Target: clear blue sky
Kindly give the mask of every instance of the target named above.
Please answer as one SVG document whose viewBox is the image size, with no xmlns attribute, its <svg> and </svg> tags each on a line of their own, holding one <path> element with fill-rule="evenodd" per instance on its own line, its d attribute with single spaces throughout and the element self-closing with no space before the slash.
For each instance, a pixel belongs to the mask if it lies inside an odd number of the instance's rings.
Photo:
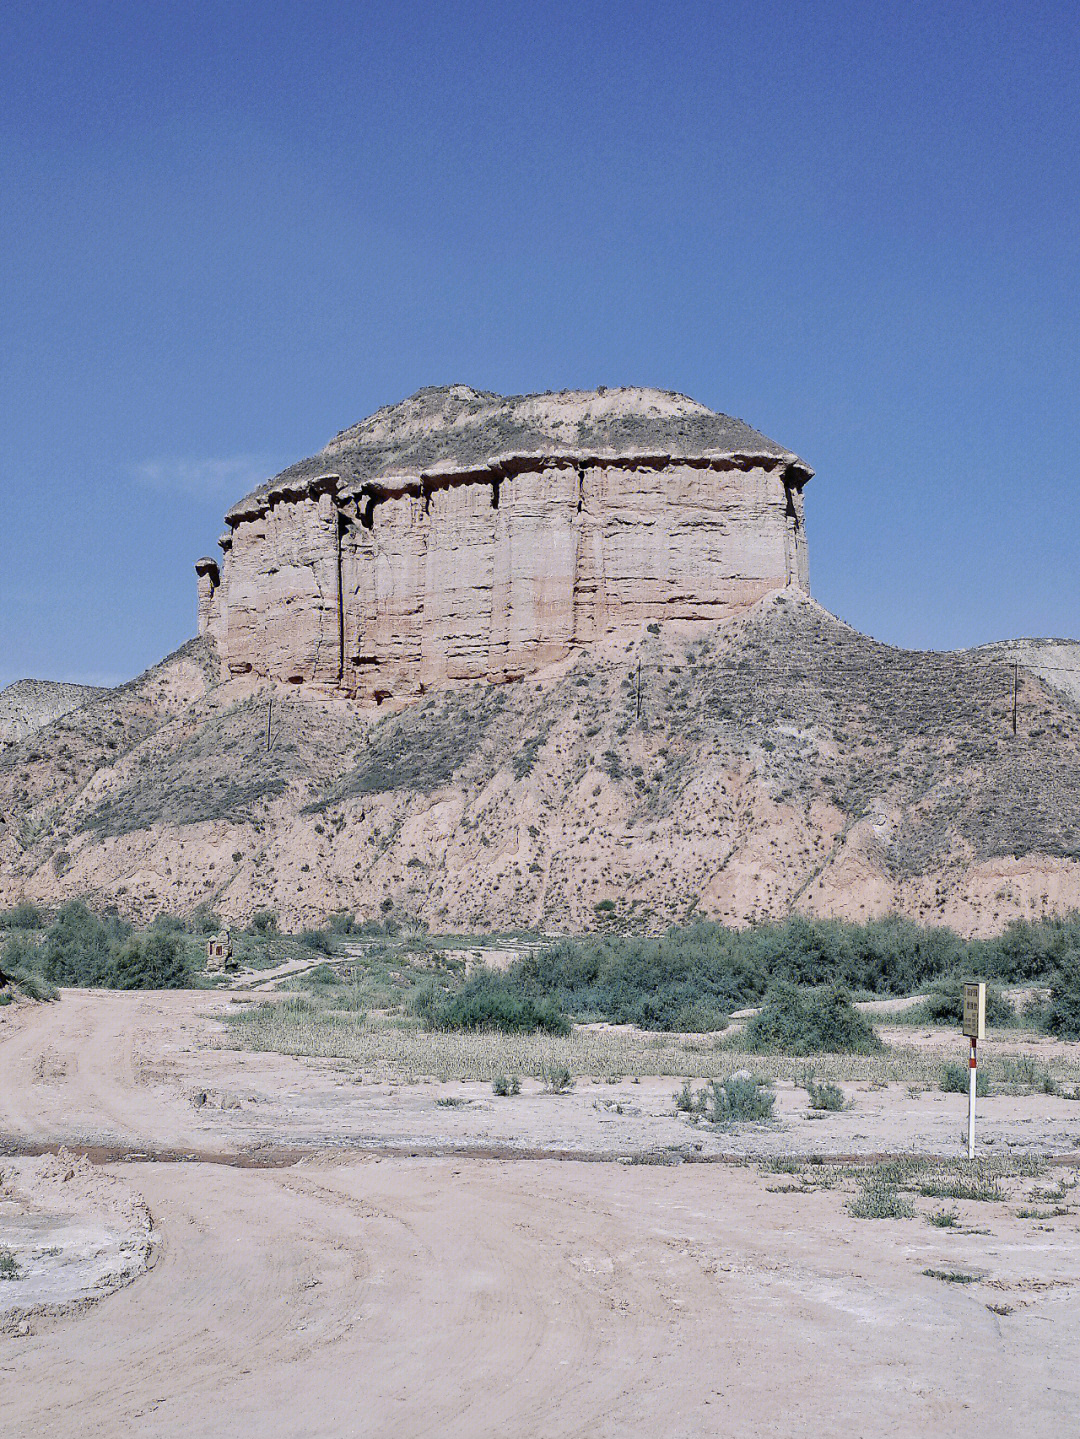
<svg viewBox="0 0 1080 1439">
<path fill-rule="evenodd" d="M 502 393 L 628 383 L 674 388 L 746 420 L 802 455 L 818 471 L 807 492 L 812 588 L 819 600 L 860 628 L 893 643 L 944 648 L 1015 635 L 1080 633 L 1080 8 L 1073 3 L 720 3 L 532 0 L 202 3 L 6 0 L 0 10 L 0 684 L 22 676 L 115 682 L 152 663 L 195 631 L 193 559 L 214 549 L 224 508 L 252 482 L 321 446 L 338 429 L 426 384 L 460 381 Z"/>
</svg>

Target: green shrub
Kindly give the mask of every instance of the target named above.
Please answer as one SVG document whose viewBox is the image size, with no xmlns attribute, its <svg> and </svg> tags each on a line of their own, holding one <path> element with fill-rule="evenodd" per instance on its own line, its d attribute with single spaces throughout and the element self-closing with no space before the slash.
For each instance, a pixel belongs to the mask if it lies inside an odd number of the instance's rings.
<svg viewBox="0 0 1080 1439">
<path fill-rule="evenodd" d="M 41 965 L 46 978 L 58 985 L 95 986 L 108 985 L 111 981 L 114 961 L 121 946 L 130 935 L 132 929 L 113 912 L 100 918 L 81 901 L 72 901 L 61 909 L 45 935 L 40 950 Z"/>
<path fill-rule="evenodd" d="M 309 929 L 302 931 L 300 937 L 301 943 L 309 949 L 319 953 L 330 955 L 334 952 L 331 937 L 325 930 L 316 930 Z"/>
<path fill-rule="evenodd" d="M 257 912 L 252 916 L 249 927 L 252 933 L 263 935 L 272 935 L 278 933 L 278 925 L 276 913 L 272 910 L 268 909 Z"/>
<path fill-rule="evenodd" d="M 500 1074 L 495 1076 L 492 1082 L 493 1093 L 499 1097 L 517 1096 L 520 1092 L 520 1078 L 515 1075 Z"/>
<path fill-rule="evenodd" d="M 197 935 L 207 935 L 218 934 L 225 927 L 224 922 L 218 914 L 207 906 L 202 905 L 195 908 L 188 917 L 187 926 L 190 933 Z"/>
<path fill-rule="evenodd" d="M 0 1246 L 0 1280 L 19 1280 L 22 1276 L 22 1272 L 10 1248 Z"/>
<path fill-rule="evenodd" d="M 569 1034 L 570 1023 L 551 999 L 536 999 L 524 992 L 504 975 L 484 971 L 466 982 L 460 989 L 447 995 L 440 994 L 432 985 L 426 986 L 415 996 L 414 1009 L 429 1028 L 441 1030 L 477 1030 L 492 1029 L 507 1033 L 528 1033 L 541 1031 L 554 1034 Z"/>
<path fill-rule="evenodd" d="M 1080 947 L 1062 956 L 1057 967 L 1051 976 L 1049 1000 L 1045 1013 L 1045 1027 L 1048 1032 L 1064 1039 L 1080 1039 Z"/>
<path fill-rule="evenodd" d="M 543 1064 L 541 1074 L 545 1091 L 549 1093 L 566 1093 L 574 1088 L 574 1078 L 571 1072 L 566 1066 Z"/>
<path fill-rule="evenodd" d="M 763 1122 L 772 1118 L 775 1099 L 769 1081 L 743 1073 L 737 1073 L 722 1081 L 710 1080 L 696 1094 L 692 1092 L 688 1080 L 675 1098 L 676 1108 L 700 1116 L 713 1125 L 720 1127 L 737 1122 Z"/>
<path fill-rule="evenodd" d="M 181 988 L 190 983 L 191 975 L 187 946 L 181 935 L 151 930 L 145 933 L 129 937 L 118 950 L 112 964 L 108 980 L 111 987 L 128 990 Z"/>
<path fill-rule="evenodd" d="M 774 1051 L 795 1055 L 822 1053 L 875 1053 L 884 1047 L 870 1023 L 851 1003 L 846 991 L 836 984 L 825 989 L 805 991 L 788 982 L 779 982 L 769 991 L 761 1009 L 747 1024 L 743 1037 L 744 1046 L 752 1052 Z"/>
<path fill-rule="evenodd" d="M 959 1062 L 948 1062 L 942 1066 L 939 1087 L 943 1092 L 956 1093 L 967 1093 L 970 1085 L 970 1065 Z M 989 1094 L 989 1083 L 984 1069 L 976 1069 L 976 1093 L 980 1098 Z"/>
<path fill-rule="evenodd" d="M 58 998 L 58 989 L 42 975 L 33 969 L 17 968 L 8 975 L 10 983 L 29 999 L 39 1001 L 50 1001 Z"/>
<path fill-rule="evenodd" d="M 963 1019 L 963 990 L 965 979 L 961 976 L 949 976 L 935 981 L 924 1000 L 910 1012 L 909 1017 L 922 1019 L 929 1023 L 955 1025 L 958 1029 Z M 1011 1001 L 994 985 L 988 983 L 986 993 L 986 1008 L 985 1019 L 988 1026 L 1004 1026 L 1013 1023 L 1016 1018 L 1016 1010 Z"/>
<path fill-rule="evenodd" d="M 817 1111 L 839 1112 L 845 1108 L 845 1102 L 843 1091 L 836 1085 L 829 1082 L 818 1083 L 812 1077 L 806 1081 L 805 1087 L 807 1091 L 810 1109 Z"/>
<path fill-rule="evenodd" d="M 0 929 L 38 930 L 44 927 L 45 917 L 41 909 L 36 905 L 27 901 L 22 901 L 9 910 L 0 913 Z"/>
</svg>

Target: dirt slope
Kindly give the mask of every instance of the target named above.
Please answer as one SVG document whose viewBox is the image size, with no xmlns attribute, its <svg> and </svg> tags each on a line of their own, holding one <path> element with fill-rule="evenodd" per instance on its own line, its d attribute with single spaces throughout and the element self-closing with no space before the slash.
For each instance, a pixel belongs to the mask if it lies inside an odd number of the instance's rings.
<svg viewBox="0 0 1080 1439">
<path fill-rule="evenodd" d="M 738 621 L 689 633 L 674 624 L 651 627 L 630 645 L 590 650 L 524 683 L 443 690 L 399 711 L 361 710 L 344 701 L 242 679 L 221 684 L 209 646 L 195 641 L 142 677 L 44 728 L 0 758 L 0 904 L 24 895 L 48 901 L 85 893 L 139 916 L 208 902 L 231 917 L 273 904 L 286 924 L 316 921 L 333 909 L 421 916 L 433 927 L 537 926 L 573 930 L 595 925 L 600 900 L 617 906 L 603 921 L 648 929 L 699 913 L 737 922 L 796 909 L 858 918 L 895 909 L 971 931 L 993 931 L 1012 917 L 1080 905 L 1080 709 L 1044 677 L 1020 669 L 1018 734 L 1012 735 L 1012 657 L 896 650 L 853 631 L 808 599 L 788 593 L 770 597 Z"/>
</svg>

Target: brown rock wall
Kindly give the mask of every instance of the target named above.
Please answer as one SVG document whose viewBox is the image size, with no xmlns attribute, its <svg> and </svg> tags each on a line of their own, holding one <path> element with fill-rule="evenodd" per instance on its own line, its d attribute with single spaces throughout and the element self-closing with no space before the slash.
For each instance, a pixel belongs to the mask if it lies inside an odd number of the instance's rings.
<svg viewBox="0 0 1080 1439">
<path fill-rule="evenodd" d="M 712 621 L 740 612 L 774 589 L 807 586 L 800 486 L 783 462 L 769 457 L 754 463 L 682 460 L 579 461 L 560 456 L 472 474 L 433 474 L 384 484 L 356 497 L 332 493 L 335 476 L 322 477 L 318 494 L 275 496 L 262 512 L 235 517 L 219 585 L 200 561 L 200 628 L 216 637 L 229 670 L 333 687 L 368 700 L 410 696 L 450 681 L 516 678 L 566 656 L 574 646 L 637 632 L 657 620 Z"/>
</svg>

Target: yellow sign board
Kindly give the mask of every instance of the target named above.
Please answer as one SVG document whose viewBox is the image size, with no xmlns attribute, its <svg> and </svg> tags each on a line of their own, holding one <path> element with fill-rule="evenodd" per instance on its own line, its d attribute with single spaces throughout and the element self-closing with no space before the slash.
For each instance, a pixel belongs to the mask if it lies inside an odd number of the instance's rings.
<svg viewBox="0 0 1080 1439">
<path fill-rule="evenodd" d="M 962 1030 L 963 1034 L 977 1040 L 985 1038 L 986 983 L 982 982 L 965 983 L 963 987 L 963 1017 Z"/>
</svg>

